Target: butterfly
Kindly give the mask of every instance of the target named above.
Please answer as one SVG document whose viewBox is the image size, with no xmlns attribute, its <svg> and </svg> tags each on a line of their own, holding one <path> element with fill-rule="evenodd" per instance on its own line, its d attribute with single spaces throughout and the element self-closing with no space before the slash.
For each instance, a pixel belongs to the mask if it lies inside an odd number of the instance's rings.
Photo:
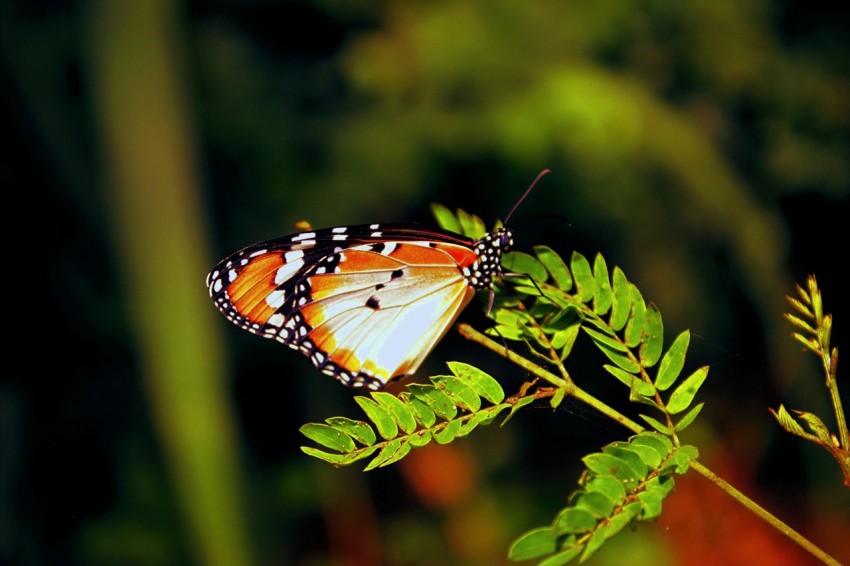
<svg viewBox="0 0 850 566">
<path fill-rule="evenodd" d="M 513 246 L 512 232 L 505 225 L 477 240 L 444 230 L 411 224 L 368 224 L 305 231 L 251 245 L 221 260 L 207 276 L 206 284 L 215 306 L 234 324 L 254 334 L 279 341 L 307 356 L 317 369 L 348 386 L 379 390 L 395 379 L 415 372 L 449 329 L 479 289 L 492 290 L 494 280 L 502 275 L 501 256 Z"/>
</svg>

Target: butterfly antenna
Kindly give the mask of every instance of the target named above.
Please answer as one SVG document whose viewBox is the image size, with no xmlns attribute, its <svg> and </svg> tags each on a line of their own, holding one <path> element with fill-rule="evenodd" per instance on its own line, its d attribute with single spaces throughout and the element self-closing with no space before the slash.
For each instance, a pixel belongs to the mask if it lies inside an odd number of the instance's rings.
<svg viewBox="0 0 850 566">
<path fill-rule="evenodd" d="M 524 193 L 518 200 L 505 218 L 504 223 L 506 225 L 509 219 L 513 214 L 517 208 L 523 201 L 528 195 L 535 186 L 540 179 L 545 175 L 552 172 L 548 169 L 543 169 L 537 176 Z"/>
</svg>

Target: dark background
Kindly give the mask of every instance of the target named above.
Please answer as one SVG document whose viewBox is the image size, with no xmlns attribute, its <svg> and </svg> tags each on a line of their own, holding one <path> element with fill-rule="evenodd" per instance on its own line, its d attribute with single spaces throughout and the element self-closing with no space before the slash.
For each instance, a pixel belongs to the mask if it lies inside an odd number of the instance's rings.
<svg viewBox="0 0 850 566">
<path fill-rule="evenodd" d="M 337 415 L 360 418 L 351 392 L 313 370 L 306 358 L 233 327 L 217 314 L 205 293 L 204 276 L 216 260 L 252 242 L 289 233 L 300 219 L 319 227 L 385 221 L 431 222 L 428 205 L 437 202 L 477 214 L 489 224 L 504 216 L 540 169 L 552 169 L 512 218 L 520 250 L 544 243 L 567 255 L 574 249 L 617 265 L 663 313 L 668 343 L 686 327 L 693 333 L 687 368 L 713 367 L 699 398 L 707 405 L 683 440 L 698 445 L 704 462 L 833 555 L 848 562 L 849 500 L 838 467 L 826 453 L 782 432 L 766 409 L 780 405 L 818 413 L 836 430 L 819 367 L 789 336 L 784 295 L 815 273 L 835 322 L 833 345 L 848 345 L 846 241 L 850 208 L 850 14 L 836 3 L 756 0 L 723 3 L 710 1 L 446 2 L 110 2 L 0 0 L 0 180 L 5 194 L 4 361 L 0 370 L 0 562 L 11 564 L 499 564 L 516 535 L 551 521 L 577 483 L 581 457 L 625 432 L 575 403 L 525 410 L 503 428 L 492 426 L 445 447 L 418 450 L 396 466 L 363 474 L 359 465 L 339 471 L 301 454 L 299 425 Z M 801 564 L 811 560 L 699 477 L 680 479 L 660 521 L 619 536 L 593 563 Z M 525 376 L 451 332 L 422 368 L 423 375 L 443 373 L 445 360 L 467 360 L 493 373 L 512 393 Z M 585 340 L 568 366 L 578 384 L 634 417 L 636 412 Z M 473 303 L 462 319 L 484 327 L 482 308 Z"/>
</svg>

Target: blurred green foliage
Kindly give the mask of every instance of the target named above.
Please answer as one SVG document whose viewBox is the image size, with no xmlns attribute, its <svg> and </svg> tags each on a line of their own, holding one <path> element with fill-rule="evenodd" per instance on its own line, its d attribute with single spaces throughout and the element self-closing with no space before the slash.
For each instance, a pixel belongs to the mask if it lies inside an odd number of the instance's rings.
<svg viewBox="0 0 850 566">
<path fill-rule="evenodd" d="M 430 2 L 198 0 L 157 4 L 174 32 L 174 84 L 189 132 L 184 163 L 201 181 L 178 188 L 183 203 L 203 220 L 185 236 L 205 265 L 253 241 L 289 233 L 304 218 L 317 227 L 379 221 L 430 220 L 427 205 L 433 201 L 468 210 L 489 221 L 504 215 L 541 168 L 551 169 L 513 219 L 520 248 L 545 243 L 560 252 L 605 253 L 662 309 L 671 335 L 692 329 L 691 359 L 713 365 L 700 444 L 715 441 L 756 499 L 779 501 L 831 550 L 826 517 L 846 526 L 846 502 L 834 494 L 841 482 L 829 462 L 782 437 L 765 409 L 782 403 L 822 413 L 814 369 L 792 345 L 780 315 L 792 283 L 816 272 L 836 320 L 833 344 L 847 344 L 844 253 L 850 186 L 850 18 L 847 9 L 824 2 L 748 0 L 518 2 L 469 0 Z M 0 382 L 0 561 L 24 564 L 171 564 L 197 561 L 202 554 L 188 521 L 155 394 L 128 276 L 138 264 L 117 236 L 124 228 L 113 207 L 118 190 L 103 136 L 106 110 L 98 77 L 100 2 L 0 0 L 0 128 L 7 142 L 0 168 L 8 202 L 7 241 L 12 266 L 25 268 L 7 277 L 12 341 Z M 233 358 L 218 362 L 226 385 L 211 384 L 212 404 L 234 410 L 223 422 L 239 442 L 232 456 L 248 517 L 241 523 L 260 562 L 269 564 L 432 563 L 500 564 L 510 540 L 563 505 L 550 499 L 555 486 L 574 486 L 575 458 L 622 434 L 578 408 L 545 420 L 532 414 L 510 429 L 481 431 L 454 449 L 451 467 L 438 468 L 444 482 L 472 473 L 474 487 L 446 503 L 421 490 L 413 463 L 368 474 L 318 469 L 298 452 L 300 424 L 355 410 L 350 392 L 316 373 L 301 357 L 210 318 L 209 338 L 191 335 L 216 351 L 223 337 Z M 513 370 L 449 336 L 422 369 L 439 373 L 446 358 L 482 364 L 510 390 Z M 672 562 L 682 556 L 675 537 L 656 532 L 635 556 L 664 544 Z M 138 154 L 155 184 L 163 166 L 155 146 Z M 172 283 L 204 295 L 203 273 Z M 120 67 L 129 79 L 152 61 L 143 56 Z M 156 52 L 156 40 L 128 22 L 127 32 Z M 204 408 L 173 407 L 198 428 Z M 580 360 L 570 371 L 604 392 L 604 380 L 583 373 Z M 164 218 L 154 208 L 139 219 L 155 225 Z M 473 305 L 466 315 L 480 324 L 480 310 Z M 138 108 L 111 109 L 132 117 Z"/>
</svg>

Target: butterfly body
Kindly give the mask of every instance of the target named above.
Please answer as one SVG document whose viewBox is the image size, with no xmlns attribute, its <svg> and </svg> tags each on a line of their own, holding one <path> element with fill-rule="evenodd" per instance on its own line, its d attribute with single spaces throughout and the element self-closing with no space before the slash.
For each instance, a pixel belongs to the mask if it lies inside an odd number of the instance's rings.
<svg viewBox="0 0 850 566">
<path fill-rule="evenodd" d="M 252 245 L 222 260 L 207 276 L 207 287 L 216 306 L 233 323 L 253 333 L 276 340 L 303 353 L 321 371 L 349 386 L 379 389 L 395 378 L 415 372 L 479 289 L 491 289 L 494 278 L 501 275 L 501 255 L 513 245 L 510 230 L 501 227 L 477 241 L 446 231 L 401 224 L 371 224 L 304 232 Z"/>
</svg>

